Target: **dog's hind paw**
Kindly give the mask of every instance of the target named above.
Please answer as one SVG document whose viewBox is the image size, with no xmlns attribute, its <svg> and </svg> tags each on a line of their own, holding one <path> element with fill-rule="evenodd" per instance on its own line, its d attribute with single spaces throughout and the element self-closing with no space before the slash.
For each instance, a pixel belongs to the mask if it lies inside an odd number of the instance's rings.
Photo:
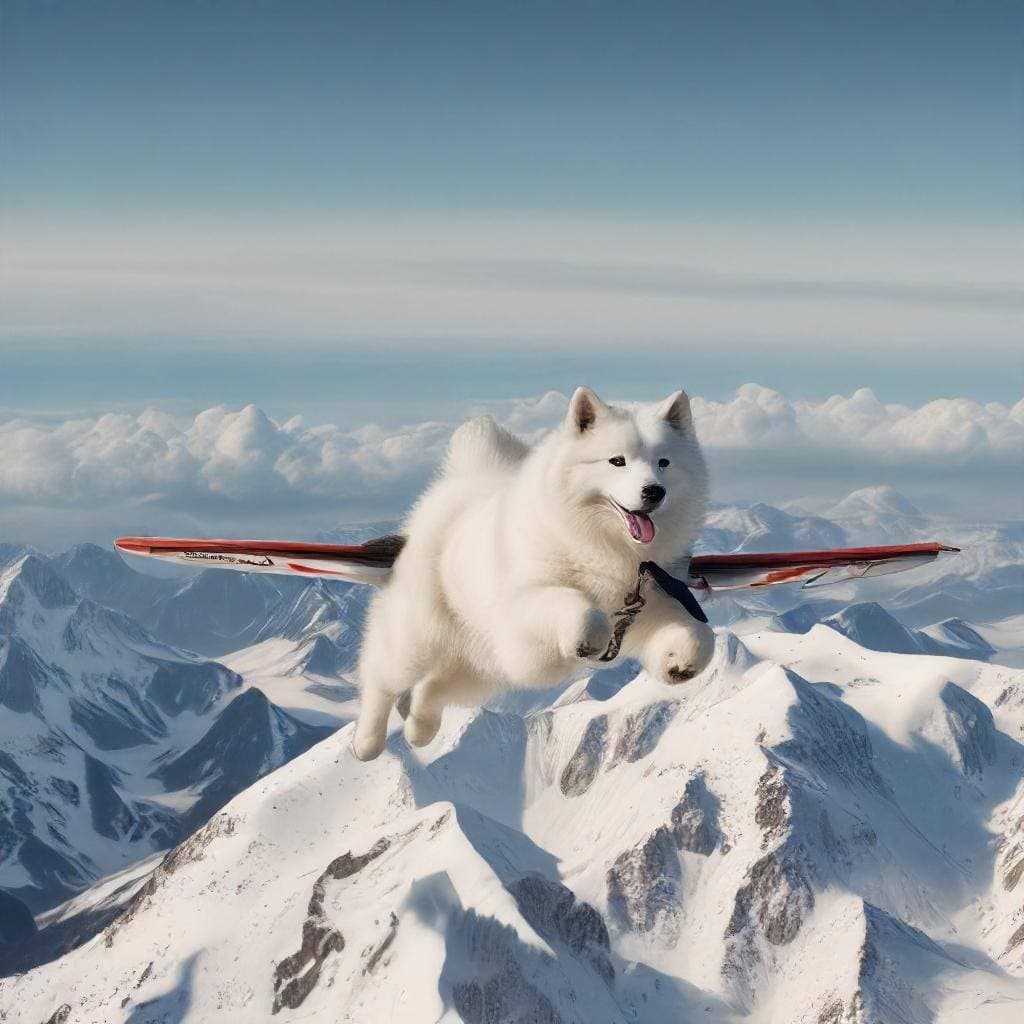
<svg viewBox="0 0 1024 1024">
<path fill-rule="evenodd" d="M 370 736 L 361 735 L 357 732 L 353 739 L 352 746 L 353 753 L 358 760 L 366 762 L 376 759 L 383 751 L 386 744 L 386 731 L 379 736 L 374 735 Z"/>
<path fill-rule="evenodd" d="M 428 745 L 436 736 L 441 724 L 441 716 L 439 715 L 430 718 L 410 713 L 405 720 L 404 729 L 404 735 L 410 746 L 419 747 Z"/>
</svg>

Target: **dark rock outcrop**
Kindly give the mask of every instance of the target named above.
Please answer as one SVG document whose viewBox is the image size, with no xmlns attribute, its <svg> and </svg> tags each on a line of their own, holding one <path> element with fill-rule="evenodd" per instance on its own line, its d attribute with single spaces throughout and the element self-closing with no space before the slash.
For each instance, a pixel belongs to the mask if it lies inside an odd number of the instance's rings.
<svg viewBox="0 0 1024 1024">
<path fill-rule="evenodd" d="M 140 698 L 138 693 L 122 680 L 110 676 L 99 692 L 89 697 L 73 697 L 69 702 L 72 722 L 88 736 L 100 751 L 120 750 L 151 743 L 167 734 L 167 727 L 152 706 L 147 706 Z"/>
<path fill-rule="evenodd" d="M 3 890 L 0 890 L 0 957 L 3 957 L 3 946 L 7 945 L 12 946 L 30 941 L 38 933 L 34 918 L 28 907 L 20 900 Z"/>
<path fill-rule="evenodd" d="M 114 769 L 86 754 L 85 759 L 85 778 L 93 829 L 99 834 L 111 839 L 117 839 L 128 834 L 136 823 L 136 819 L 132 812 L 122 799 L 115 787 L 121 783 L 120 776 Z"/>
<path fill-rule="evenodd" d="M 626 717 L 619 730 L 612 758 L 609 767 L 622 761 L 634 762 L 648 756 L 655 748 L 662 735 L 679 709 L 679 703 L 675 701 L 658 701 Z"/>
<path fill-rule="evenodd" d="M 766 846 L 771 839 L 781 834 L 787 828 L 789 809 L 789 791 L 783 772 L 775 763 L 769 765 L 758 781 L 754 816 L 763 833 L 762 845 Z"/>
<path fill-rule="evenodd" d="M 608 727 L 608 717 L 600 714 L 589 721 L 576 749 L 563 770 L 560 781 L 561 792 L 566 796 L 573 797 L 581 795 L 589 789 L 599 772 L 605 756 Z"/>
<path fill-rule="evenodd" d="M 661 827 L 636 846 L 620 855 L 606 874 L 606 882 L 609 912 L 620 928 L 647 933 L 657 928 L 666 932 L 666 938 L 671 942 L 675 937 L 678 914 L 678 896 L 682 873 L 674 836 L 667 827 Z"/>
<path fill-rule="evenodd" d="M 725 931 L 725 938 L 736 936 L 755 919 L 767 941 L 775 945 L 783 945 L 792 941 L 814 905 L 814 895 L 806 872 L 796 858 L 772 852 L 759 859 L 748 871 L 746 884 L 737 891 L 732 915 Z"/>
<path fill-rule="evenodd" d="M 565 886 L 536 875 L 521 878 L 507 886 L 524 918 L 546 939 L 564 945 L 579 959 L 588 964 L 609 984 L 614 980 L 614 969 L 609 958 L 610 943 L 608 930 L 600 913 L 588 903 L 577 901 L 573 892 Z"/>
<path fill-rule="evenodd" d="M 391 840 L 382 837 L 365 853 L 353 856 L 349 851 L 332 861 L 315 881 L 307 910 L 307 917 L 303 924 L 300 949 L 277 964 L 274 973 L 274 997 L 272 1011 L 275 1015 L 284 1008 L 294 1009 L 301 1005 L 318 982 L 323 963 L 332 952 L 341 952 L 346 942 L 341 932 L 328 923 L 324 911 L 327 881 L 345 879 L 355 874 L 390 848 Z"/>
<path fill-rule="evenodd" d="M 17 896 L 36 912 L 60 902 L 86 886 L 90 880 L 79 864 L 44 841 L 34 834 L 27 834 L 18 848 L 18 861 L 32 878 L 34 885 L 17 890 Z"/>
<path fill-rule="evenodd" d="M 40 691 L 50 685 L 55 675 L 27 644 L 16 635 L 0 636 L 0 705 L 16 713 L 40 713 Z"/>
<path fill-rule="evenodd" d="M 717 821 L 719 801 L 708 789 L 704 775 L 699 773 L 688 779 L 682 799 L 671 812 L 671 831 L 676 844 L 679 849 L 708 857 L 723 840 Z"/>
<path fill-rule="evenodd" d="M 556 964 L 547 955 L 539 955 L 524 947 L 513 929 L 471 909 L 457 914 L 450 924 L 446 935 L 452 959 L 471 968 L 472 974 L 452 979 L 450 990 L 452 1006 L 466 1024 L 562 1024 L 562 1018 L 550 1000 L 535 982 L 538 971 L 550 971 Z M 460 966 L 460 974 L 467 969 Z"/>
</svg>

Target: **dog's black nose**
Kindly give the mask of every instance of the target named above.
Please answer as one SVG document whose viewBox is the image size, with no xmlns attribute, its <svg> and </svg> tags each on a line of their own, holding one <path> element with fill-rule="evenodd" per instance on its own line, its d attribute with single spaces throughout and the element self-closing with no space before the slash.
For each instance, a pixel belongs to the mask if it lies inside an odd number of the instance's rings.
<svg viewBox="0 0 1024 1024">
<path fill-rule="evenodd" d="M 641 495 L 645 503 L 652 506 L 660 504 L 664 498 L 666 493 L 665 488 L 656 484 L 644 486 L 641 491 Z"/>
</svg>

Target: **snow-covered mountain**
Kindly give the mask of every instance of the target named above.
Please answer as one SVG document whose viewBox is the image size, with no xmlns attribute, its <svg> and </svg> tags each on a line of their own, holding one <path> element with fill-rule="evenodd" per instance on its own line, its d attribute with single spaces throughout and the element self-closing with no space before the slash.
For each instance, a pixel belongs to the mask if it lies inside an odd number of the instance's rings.
<svg viewBox="0 0 1024 1024">
<path fill-rule="evenodd" d="M 1013 622 L 1024 613 L 1024 523 L 971 523 L 946 521 L 925 515 L 894 489 L 885 486 L 858 490 L 816 516 L 794 508 L 785 511 L 761 505 L 712 509 L 698 548 L 703 551 L 754 551 L 943 541 L 962 548 L 912 572 L 839 585 L 813 592 L 813 604 L 832 604 L 831 614 L 852 603 L 875 602 L 908 628 L 925 631 L 941 641 L 945 621 L 959 620 L 976 629 L 981 625 L 993 627 L 985 641 L 1007 654 L 1013 664 L 1024 664 L 1024 634 Z M 764 591 L 717 597 L 708 610 L 713 622 L 743 631 L 794 611 L 792 622 L 809 624 L 807 613 L 808 593 L 799 588 L 779 587 Z"/>
<path fill-rule="evenodd" d="M 0 966 L 29 973 L 0 982 L 0 1015 L 23 1021 L 406 1020 L 593 1022 L 600 1021 L 901 1022 L 1017 1020 L 1024 1009 L 1024 673 L 1009 666 L 1024 665 L 1024 531 L 1019 524 L 963 525 L 932 520 L 890 488 L 868 488 L 817 514 L 759 505 L 713 509 L 700 550 L 760 550 L 941 539 L 965 550 L 912 573 L 814 592 L 789 587 L 717 598 L 707 606 L 720 635 L 712 670 L 684 689 L 665 688 L 621 663 L 563 689 L 506 696 L 487 710 L 450 713 L 441 736 L 425 751 L 411 752 L 396 732 L 383 759 L 361 766 L 348 749 L 359 697 L 352 676 L 370 588 L 209 571 L 179 578 L 146 576 L 103 549 L 84 544 L 50 559 L 14 544 L 0 548 Z M 394 526 L 364 523 L 324 539 L 360 541 Z"/>
<path fill-rule="evenodd" d="M 771 618 L 770 627 L 782 632 L 805 633 L 818 623 L 829 627 L 869 649 L 897 653 L 920 653 L 988 660 L 997 650 L 975 630 L 961 619 L 949 619 L 931 626 L 928 630 L 916 630 L 905 626 L 876 602 L 860 602 L 836 608 L 834 602 L 812 601 L 801 604 L 786 612 Z"/>
<path fill-rule="evenodd" d="M 695 550 L 699 552 L 757 551 L 816 550 L 845 546 L 847 538 L 842 528 L 828 519 L 816 516 L 796 515 L 762 503 L 746 506 L 718 506 L 711 509 Z"/>
<path fill-rule="evenodd" d="M 241 675 L 222 665 L 158 641 L 131 617 L 81 597 L 42 555 L 26 554 L 0 575 L 0 888 L 35 912 L 43 911 L 89 884 L 183 838 L 240 790 L 327 735 L 337 723 L 309 725 L 270 703 L 261 691 L 246 686 Z M 315 666 L 323 673 L 328 667 L 323 654 Z"/>
<path fill-rule="evenodd" d="M 332 623 L 345 622 L 342 600 L 354 587 L 342 582 L 311 581 L 255 574 L 228 573 L 211 569 L 183 576 L 156 577 L 130 567 L 116 552 L 84 543 L 52 558 L 53 567 L 81 594 L 98 603 L 131 615 L 159 640 L 216 658 L 269 637 L 284 636 L 294 639 L 312 635 Z"/>
<path fill-rule="evenodd" d="M 1017 1020 L 1024 1005 L 1024 908 L 1020 904 L 1024 700 L 1000 695 L 1024 692 L 1024 673 L 968 660 L 872 652 L 820 625 L 804 635 L 763 632 L 743 640 L 721 632 L 715 659 L 699 686 L 669 690 L 642 674 L 601 701 L 581 681 L 551 706 L 526 716 L 479 711 L 451 715 L 434 745 L 413 754 L 396 733 L 383 759 L 363 766 L 350 754 L 351 725 L 246 790 L 134 885 L 126 910 L 91 941 L 49 965 L 0 983 L 0 1003 L 13 1021 L 142 1020 L 595 1021 L 907 1022 Z"/>
<path fill-rule="evenodd" d="M 918 535 L 927 528 L 928 521 L 923 513 L 905 497 L 889 485 L 858 489 L 827 509 L 824 514 L 827 519 L 839 526 L 853 544 L 881 544 L 906 542 L 909 537 Z"/>
</svg>

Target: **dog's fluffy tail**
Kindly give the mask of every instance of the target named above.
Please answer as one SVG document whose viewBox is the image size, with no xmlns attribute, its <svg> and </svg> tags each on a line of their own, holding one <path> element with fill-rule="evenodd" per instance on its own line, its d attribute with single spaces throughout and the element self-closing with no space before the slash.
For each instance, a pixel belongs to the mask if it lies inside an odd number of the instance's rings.
<svg viewBox="0 0 1024 1024">
<path fill-rule="evenodd" d="M 446 475 L 477 474 L 505 470 L 520 462 L 529 451 L 528 447 L 519 439 L 496 423 L 491 416 L 485 415 L 466 422 L 454 432 L 449 444 L 445 466 Z"/>
</svg>

